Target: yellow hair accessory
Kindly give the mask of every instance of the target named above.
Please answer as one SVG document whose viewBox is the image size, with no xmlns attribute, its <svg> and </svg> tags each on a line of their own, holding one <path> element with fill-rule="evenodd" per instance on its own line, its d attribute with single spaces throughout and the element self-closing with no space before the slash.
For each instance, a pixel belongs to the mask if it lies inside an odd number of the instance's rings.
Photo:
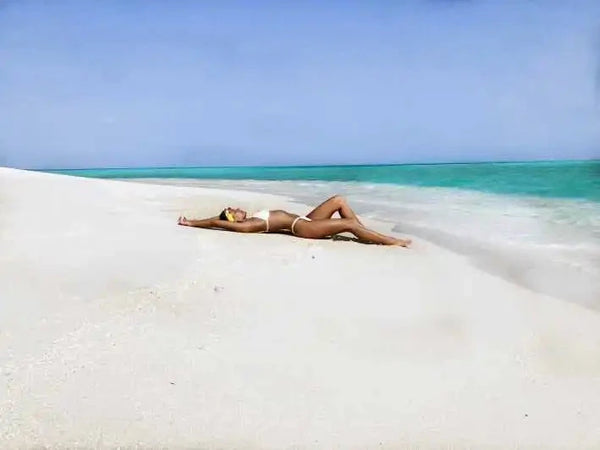
<svg viewBox="0 0 600 450">
<path fill-rule="evenodd" d="M 226 218 L 227 216 L 227 220 L 231 222 L 235 222 L 235 218 L 234 217 L 229 210 L 226 210 L 225 213 Z"/>
</svg>

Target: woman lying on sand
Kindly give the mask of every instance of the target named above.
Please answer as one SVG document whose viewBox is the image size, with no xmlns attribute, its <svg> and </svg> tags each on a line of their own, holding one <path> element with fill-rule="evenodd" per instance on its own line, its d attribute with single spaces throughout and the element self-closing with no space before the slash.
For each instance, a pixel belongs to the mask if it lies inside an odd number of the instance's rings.
<svg viewBox="0 0 600 450">
<path fill-rule="evenodd" d="M 178 221 L 179 225 L 203 228 L 214 228 L 246 233 L 259 232 L 274 232 L 290 230 L 294 235 L 304 238 L 317 239 L 328 237 L 344 232 L 353 233 L 361 242 L 388 245 L 396 245 L 406 247 L 412 242 L 410 241 L 383 235 L 367 228 L 363 225 L 343 197 L 337 195 L 327 200 L 305 216 L 300 216 L 281 210 L 262 210 L 247 218 L 247 212 L 237 208 L 227 208 L 221 212 L 220 216 L 199 220 L 194 220 L 180 217 Z M 338 212 L 341 218 L 332 218 L 334 212 Z"/>
</svg>

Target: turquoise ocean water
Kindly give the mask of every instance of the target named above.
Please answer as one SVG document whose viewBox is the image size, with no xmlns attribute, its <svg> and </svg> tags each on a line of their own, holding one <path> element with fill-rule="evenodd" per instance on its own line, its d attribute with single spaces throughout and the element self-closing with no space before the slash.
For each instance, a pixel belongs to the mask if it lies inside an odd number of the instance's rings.
<svg viewBox="0 0 600 450">
<path fill-rule="evenodd" d="M 422 238 L 463 255 L 474 265 L 530 289 L 600 310 L 600 161 L 590 161 L 372 166 L 276 167 L 93 169 L 52 171 L 66 174 L 93 177 L 125 179 L 138 182 L 253 191 L 281 195 L 303 204 L 315 205 L 335 193 L 345 195 L 360 216 L 390 223 L 398 235 L 410 234 L 417 241 Z M 255 207 L 277 209 L 277 205 L 240 205 L 243 209 L 251 209 Z"/>
<path fill-rule="evenodd" d="M 283 180 L 344 181 L 431 187 L 459 188 L 501 194 L 526 195 L 546 197 L 587 199 L 600 202 L 600 160 L 588 161 L 531 162 L 515 163 L 437 164 L 405 165 L 321 166 L 275 167 L 137 168 L 56 170 L 52 172 L 83 176 L 105 178 L 148 178 L 257 180 L 279 181 Z"/>
</svg>

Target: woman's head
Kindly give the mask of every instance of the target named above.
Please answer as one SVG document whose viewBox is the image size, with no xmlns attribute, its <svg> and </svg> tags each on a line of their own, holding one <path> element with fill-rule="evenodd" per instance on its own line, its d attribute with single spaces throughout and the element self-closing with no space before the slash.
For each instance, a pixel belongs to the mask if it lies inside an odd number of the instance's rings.
<svg viewBox="0 0 600 450">
<path fill-rule="evenodd" d="M 245 220 L 247 215 L 246 211 L 236 208 L 227 207 L 223 210 L 219 216 L 220 220 L 226 220 L 232 222 L 241 222 Z"/>
</svg>

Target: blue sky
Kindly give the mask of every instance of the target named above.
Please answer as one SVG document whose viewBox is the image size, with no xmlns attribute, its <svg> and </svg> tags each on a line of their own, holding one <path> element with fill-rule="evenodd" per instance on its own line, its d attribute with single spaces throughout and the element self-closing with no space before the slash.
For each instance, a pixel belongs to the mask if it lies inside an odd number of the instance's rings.
<svg viewBox="0 0 600 450">
<path fill-rule="evenodd" d="M 600 1 L 509 1 L 429 0 L 397 2 L 318 1 L 294 2 L 109 1 L 6 1 L 0 2 L 0 165 L 41 168 L 206 165 L 369 163 L 590 158 L 600 156 Z"/>
</svg>

